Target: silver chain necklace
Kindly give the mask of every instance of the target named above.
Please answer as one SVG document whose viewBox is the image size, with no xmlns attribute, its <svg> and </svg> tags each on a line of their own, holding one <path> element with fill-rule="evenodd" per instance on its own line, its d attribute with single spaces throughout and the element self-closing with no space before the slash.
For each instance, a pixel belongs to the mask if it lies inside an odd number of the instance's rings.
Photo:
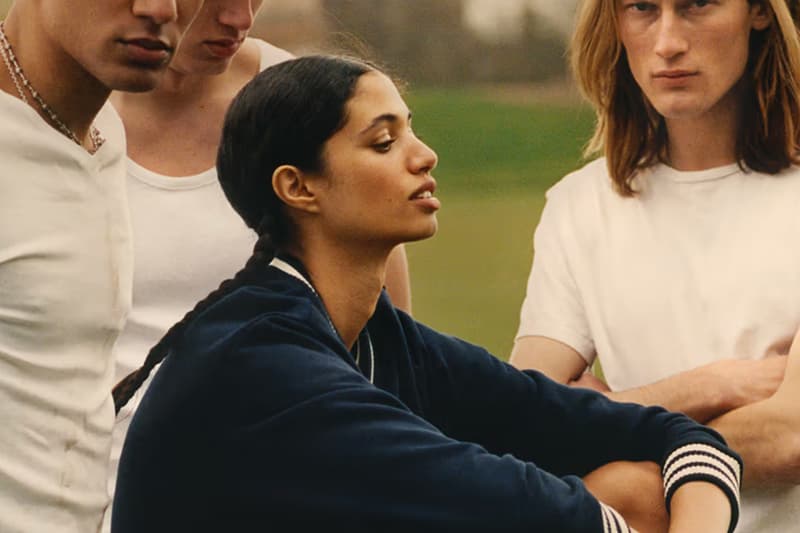
<svg viewBox="0 0 800 533">
<path fill-rule="evenodd" d="M 29 100 L 26 96 L 23 87 L 28 91 L 33 99 L 59 131 L 81 147 L 82 143 L 74 132 L 62 121 L 51 107 L 45 102 L 26 77 L 16 57 L 4 31 L 4 21 L 0 21 L 0 54 L 21 99 L 24 103 L 29 104 Z M 93 124 L 90 131 L 90 138 L 92 145 L 91 153 L 95 153 L 105 141 L 97 128 Z"/>
</svg>

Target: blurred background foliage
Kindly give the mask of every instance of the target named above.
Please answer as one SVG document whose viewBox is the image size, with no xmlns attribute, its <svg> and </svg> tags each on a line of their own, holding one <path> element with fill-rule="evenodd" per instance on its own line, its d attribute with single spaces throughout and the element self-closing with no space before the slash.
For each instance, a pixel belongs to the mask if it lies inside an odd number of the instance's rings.
<svg viewBox="0 0 800 533">
<path fill-rule="evenodd" d="M 541 212 L 546 189 L 559 178 L 579 165 L 581 148 L 591 129 L 592 115 L 586 108 L 561 102 L 509 102 L 501 89 L 448 89 L 412 88 L 407 101 L 415 113 L 415 129 L 438 153 L 440 163 L 435 172 L 443 205 L 439 215 L 439 232 L 434 238 L 408 246 L 412 279 L 414 313 L 417 318 L 439 329 L 486 347 L 494 354 L 505 359 L 510 352 L 532 258 L 532 234 Z"/>
<path fill-rule="evenodd" d="M 408 245 L 415 317 L 433 327 L 484 346 L 503 359 L 510 353 L 532 257 L 532 234 L 543 206 L 545 190 L 562 176 L 581 165 L 581 148 L 590 135 L 593 117 L 570 83 L 565 62 L 566 37 L 575 0 L 288 0 L 265 0 L 253 34 L 299 54 L 321 51 L 344 51 L 373 59 L 407 82 L 406 96 L 414 115 L 415 130 L 439 155 L 437 196 L 442 200 L 439 234 L 432 239 Z M 10 6 L 11 0 L 0 0 L 0 15 Z"/>
</svg>

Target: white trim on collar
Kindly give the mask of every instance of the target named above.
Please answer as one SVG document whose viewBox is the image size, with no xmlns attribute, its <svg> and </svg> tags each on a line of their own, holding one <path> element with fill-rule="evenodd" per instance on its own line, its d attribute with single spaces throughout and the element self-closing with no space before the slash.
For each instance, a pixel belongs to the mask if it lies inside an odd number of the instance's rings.
<svg viewBox="0 0 800 533">
<path fill-rule="evenodd" d="M 309 281 L 293 266 L 285 261 L 276 257 L 271 260 L 269 265 L 299 280 L 309 287 L 309 288 L 319 299 L 319 295 Z M 369 349 L 370 365 L 370 374 L 368 378 L 370 383 L 374 383 L 375 365 L 375 358 L 373 345 L 368 330 L 365 329 L 367 342 L 367 348 Z M 334 333 L 341 341 L 341 338 L 326 310 L 324 311 L 329 324 Z M 356 351 L 357 349 L 356 361 L 358 361 L 361 349 L 360 336 L 358 337 Z"/>
<path fill-rule="evenodd" d="M 309 281 L 294 267 L 290 264 L 285 261 L 276 257 L 271 260 L 270 265 L 301 281 L 306 285 L 316 294 L 315 290 Z"/>
</svg>

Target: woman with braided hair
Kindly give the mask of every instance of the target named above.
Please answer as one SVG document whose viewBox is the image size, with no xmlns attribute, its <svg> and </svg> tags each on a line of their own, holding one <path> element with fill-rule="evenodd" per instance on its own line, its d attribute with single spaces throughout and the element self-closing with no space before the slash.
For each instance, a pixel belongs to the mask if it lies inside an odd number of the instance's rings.
<svg viewBox="0 0 800 533">
<path fill-rule="evenodd" d="M 130 426 L 120 464 L 112 527 L 113 532 L 290 530 L 388 531 L 630 531 L 626 518 L 636 527 L 656 532 L 634 512 L 600 503 L 608 485 L 581 482 L 580 477 L 625 460 L 660 464 L 673 531 L 730 531 L 735 527 L 741 463 L 716 432 L 663 409 L 613 403 L 598 393 L 561 387 L 538 373 L 517 371 L 480 348 L 429 329 L 394 307 L 382 289 L 388 253 L 398 244 L 431 237 L 437 229 L 436 154 L 413 134 L 410 112 L 391 80 L 375 67 L 349 58 L 314 56 L 283 62 L 262 72 L 237 95 L 226 117 L 217 163 L 220 182 L 233 207 L 260 238 L 246 267 L 193 310 L 150 351 L 144 367 L 121 383 L 115 393 L 119 407 L 163 360 Z"/>
<path fill-rule="evenodd" d="M 132 307 L 113 349 L 116 383 L 141 365 L 149 348 L 178 320 L 224 278 L 239 269 L 249 256 L 256 237 L 229 205 L 218 183 L 215 162 L 225 112 L 240 88 L 262 69 L 292 57 L 290 53 L 262 40 L 249 35 L 263 2 L 259 0 L 205 0 L 165 73 L 163 82 L 154 90 L 144 93 L 114 93 L 110 99 L 124 124 L 127 143 L 127 197 L 130 216 L 134 261 Z M 393 252 L 387 264 L 386 286 L 394 304 L 410 313 L 411 301 L 407 259 L 402 245 Z M 109 466 L 109 491 L 113 497 L 118 462 L 129 422 L 147 386 L 146 382 L 115 419 Z M 104 517 L 103 533 L 110 531 L 110 505 Z"/>
</svg>

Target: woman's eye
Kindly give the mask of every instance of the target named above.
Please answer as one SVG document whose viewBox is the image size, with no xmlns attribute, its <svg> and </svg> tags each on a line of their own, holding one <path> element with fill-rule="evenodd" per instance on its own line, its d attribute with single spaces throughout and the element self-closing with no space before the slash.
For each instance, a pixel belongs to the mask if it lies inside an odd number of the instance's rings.
<svg viewBox="0 0 800 533">
<path fill-rule="evenodd" d="M 392 145 L 395 141 L 394 139 L 390 139 L 379 143 L 372 144 L 372 148 L 376 151 L 384 153 L 389 151 Z"/>
</svg>

